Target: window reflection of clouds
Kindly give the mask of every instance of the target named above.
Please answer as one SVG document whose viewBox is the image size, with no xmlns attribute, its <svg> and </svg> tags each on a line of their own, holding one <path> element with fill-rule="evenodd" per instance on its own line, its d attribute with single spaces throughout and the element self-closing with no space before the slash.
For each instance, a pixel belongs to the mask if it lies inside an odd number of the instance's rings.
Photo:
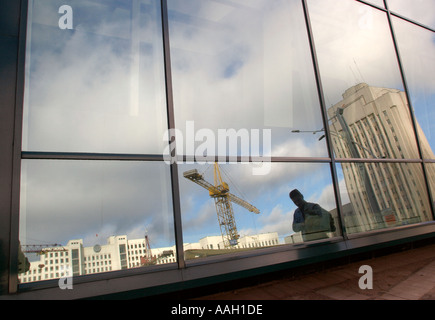
<svg viewBox="0 0 435 320">
<path fill-rule="evenodd" d="M 340 6 L 333 5 L 332 1 L 309 0 L 314 35 L 322 80 L 328 112 L 335 154 L 340 158 L 418 158 L 418 151 L 405 93 L 386 13 L 354 1 L 343 2 Z M 326 9 L 331 6 L 331 10 Z"/>
<path fill-rule="evenodd" d="M 20 218 L 20 244 L 41 244 L 60 243 L 65 246 L 72 239 L 82 239 L 87 254 L 95 243 L 108 248 L 117 254 L 117 245 L 108 243 L 110 236 L 117 236 L 142 245 L 147 235 L 153 249 L 175 246 L 169 166 L 162 162 L 114 161 L 114 153 L 136 153 L 161 154 L 164 149 L 162 136 L 167 127 L 163 69 L 161 14 L 158 1 L 98 1 L 78 0 L 71 3 L 75 22 L 72 30 L 64 30 L 58 27 L 60 1 L 29 1 L 28 36 L 26 51 L 26 78 L 23 132 L 23 151 L 32 151 L 110 153 L 113 161 L 90 161 L 22 160 Z M 154 264 L 174 262 L 176 258 L 156 250 L 152 253 L 160 258 Z M 130 253 L 129 267 L 144 265 L 137 250 Z M 32 273 L 40 269 L 37 261 L 33 261 Z M 84 271 L 89 273 L 102 272 L 103 268 Z M 51 273 L 47 279 L 57 278 L 59 274 Z M 38 280 L 27 277 L 25 282 Z"/>
<path fill-rule="evenodd" d="M 26 150 L 161 153 L 162 132 L 166 127 L 160 32 L 157 8 L 144 4 L 140 12 L 145 19 L 137 20 L 131 6 L 119 1 L 101 4 L 88 1 L 75 1 L 74 31 L 58 31 L 56 14 L 59 2 L 34 2 L 28 73 L 28 83 L 24 141 Z M 196 128 L 273 128 L 273 156 L 323 157 L 327 155 L 324 143 L 311 135 L 290 134 L 291 129 L 318 131 L 322 125 L 300 1 L 229 1 L 225 2 L 169 0 L 170 36 L 177 126 L 182 130 L 184 121 L 194 120 Z M 147 231 L 155 246 L 172 246 L 174 242 L 171 201 L 168 167 L 164 163 L 70 162 L 23 160 L 21 231 L 22 239 L 42 239 L 63 243 L 74 238 L 83 238 L 86 243 L 96 242 L 95 232 L 102 240 L 113 234 L 127 234 L 129 238 L 142 238 Z M 385 13 L 355 2 L 343 2 L 339 8 L 331 2 L 311 0 L 309 4 L 327 102 L 331 105 L 341 100 L 345 92 L 361 82 L 368 82 L 373 91 L 381 91 L 385 97 L 389 87 L 403 90 Z M 234 207 L 241 236 L 276 231 L 281 241 L 292 232 L 291 226 L 295 207 L 288 197 L 289 190 L 298 187 L 309 200 L 337 214 L 329 164 L 273 163 L 271 172 L 263 176 L 252 176 L 252 164 L 222 165 L 231 177 L 230 185 L 233 191 L 261 209 L 261 214 L 257 216 Z M 389 183 L 392 188 L 379 197 L 379 212 L 390 219 L 392 207 L 387 203 L 397 201 L 393 192 L 424 192 L 421 173 L 416 164 L 412 170 L 405 171 L 406 164 L 344 164 L 337 168 L 345 223 L 349 227 L 354 216 L 358 215 L 356 228 L 348 233 L 377 229 L 373 221 L 352 206 L 368 204 L 354 199 L 367 197 L 367 191 Z M 184 243 L 219 233 L 214 204 L 207 192 L 183 178 L 182 172 L 196 166 L 179 165 Z M 421 202 L 394 207 L 398 224 L 429 220 L 426 199 L 419 194 Z M 400 174 L 403 183 L 405 177 L 418 176 L 418 189 L 396 183 Z M 375 153 L 360 141 L 355 141 L 355 149 L 369 158 Z M 424 98 L 434 96 L 427 80 Z M 412 93 L 420 92 L 421 86 L 411 81 Z M 424 133 L 432 132 L 423 122 Z M 133 25 L 141 25 L 140 33 Z M 416 157 L 410 152 L 405 158 Z M 404 114 L 398 119 L 409 119 Z M 426 78 L 427 72 L 417 78 Z"/>
<path fill-rule="evenodd" d="M 435 29 L 435 4 L 433 0 L 415 0 L 411 1 L 407 0 L 388 0 L 388 6 L 390 10 L 409 19 L 411 19 L 417 22 Z"/>
<path fill-rule="evenodd" d="M 423 148 L 423 155 L 428 158 L 434 158 L 433 150 L 435 150 L 435 124 L 432 120 L 435 116 L 435 111 L 433 107 L 435 104 L 435 82 L 432 75 L 435 74 L 435 33 L 409 23 L 394 17 L 393 22 L 394 28 L 403 66 L 405 73 L 411 100 L 415 115 L 423 131 L 420 135 L 424 146 L 426 138 L 429 142 L 430 148 Z"/>
<path fill-rule="evenodd" d="M 371 3 L 380 7 L 382 8 L 386 7 L 384 5 L 384 0 L 369 0 L 366 2 Z"/>
<path fill-rule="evenodd" d="M 282 244 L 284 237 L 293 234 L 292 223 L 295 206 L 289 197 L 289 192 L 293 189 L 297 188 L 303 193 L 307 201 L 316 202 L 329 211 L 333 211 L 336 207 L 330 172 L 329 164 L 272 163 L 270 173 L 265 176 L 252 176 L 252 164 L 241 163 L 243 164 L 220 164 L 223 180 L 229 184 L 230 192 L 249 202 L 260 210 L 260 214 L 254 214 L 233 203 L 233 207 L 238 230 L 240 235 L 253 235 L 265 232 L 277 232 Z M 213 170 L 206 165 L 195 164 L 191 165 L 184 164 L 179 166 L 181 201 L 181 208 L 183 219 L 183 235 L 185 243 L 197 242 L 201 237 L 220 235 L 215 205 L 207 190 L 202 188 L 183 177 L 183 172 L 196 168 L 200 173 L 204 173 L 204 179 L 213 183 Z"/>
<path fill-rule="evenodd" d="M 300 3 L 295 1 L 216 2 L 210 1 L 169 1 L 171 53 L 175 103 L 176 122 L 179 129 L 184 130 L 184 122 L 193 120 L 197 128 L 209 128 L 215 130 L 219 128 L 272 128 L 272 155 L 283 156 L 327 156 L 324 142 L 320 143 L 302 135 L 290 134 L 292 128 L 311 130 L 316 130 L 322 127 L 320 109 L 318 101 L 302 9 Z"/>
<path fill-rule="evenodd" d="M 324 86 L 327 105 L 334 104 L 342 99 L 342 94 L 349 88 L 359 83 L 365 82 L 372 86 L 376 86 L 399 89 L 403 88 L 386 15 L 385 13 L 354 1 L 344 1 L 338 6 L 334 0 L 309 0 L 308 2 L 321 74 Z"/>
<path fill-rule="evenodd" d="M 60 16 L 57 12 L 59 6 L 57 2 L 34 1 L 30 11 L 31 17 L 28 31 L 30 36 L 27 64 L 27 82 L 24 125 L 24 149 L 30 150 L 47 151 L 116 152 L 135 153 L 161 153 L 163 149 L 162 135 L 166 127 L 163 75 L 161 32 L 159 24 L 159 10 L 156 6 L 157 2 L 140 5 L 140 14 L 132 15 L 132 3 L 105 2 L 104 4 L 88 1 L 77 1 L 73 4 L 74 14 L 74 30 L 62 30 L 56 25 Z"/>
<path fill-rule="evenodd" d="M 163 163 L 96 161 L 63 161 L 25 160 L 23 163 L 20 235 L 21 242 L 29 244 L 36 240 L 45 243 L 60 243 L 64 244 L 73 239 L 84 239 L 84 246 L 91 246 L 97 243 L 104 244 L 110 235 L 127 235 L 131 239 L 141 239 L 147 233 L 155 246 L 174 246 L 174 241 L 170 190 L 169 167 Z"/>
</svg>

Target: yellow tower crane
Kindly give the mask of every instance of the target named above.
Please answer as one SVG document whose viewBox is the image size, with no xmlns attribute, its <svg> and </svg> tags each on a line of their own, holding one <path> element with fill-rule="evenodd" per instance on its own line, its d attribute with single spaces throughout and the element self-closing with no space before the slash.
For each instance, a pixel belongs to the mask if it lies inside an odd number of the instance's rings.
<svg viewBox="0 0 435 320">
<path fill-rule="evenodd" d="M 187 171 L 183 173 L 184 177 L 201 186 L 208 190 L 210 195 L 214 200 L 216 208 L 218 220 L 220 227 L 224 245 L 226 248 L 237 245 L 239 236 L 237 229 L 232 205 L 232 201 L 237 204 L 254 213 L 259 214 L 260 212 L 257 208 L 240 198 L 229 192 L 229 187 L 227 183 L 222 180 L 222 177 L 220 172 L 218 163 L 214 163 L 214 185 L 206 181 L 203 176 L 195 169 Z"/>
</svg>

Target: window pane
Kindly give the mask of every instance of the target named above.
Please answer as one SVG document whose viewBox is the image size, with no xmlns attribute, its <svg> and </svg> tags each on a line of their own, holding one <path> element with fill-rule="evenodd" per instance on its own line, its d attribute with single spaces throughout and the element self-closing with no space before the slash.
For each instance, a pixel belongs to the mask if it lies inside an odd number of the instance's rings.
<svg viewBox="0 0 435 320">
<path fill-rule="evenodd" d="M 33 151 L 98 152 L 113 153 L 163 153 L 163 132 L 167 129 L 163 69 L 161 27 L 159 1 L 134 0 L 126 1 L 103 1 L 77 0 L 67 6 L 57 1 L 29 1 L 28 38 L 26 53 L 26 82 L 24 112 L 23 149 Z"/>
<path fill-rule="evenodd" d="M 262 139 L 259 147 L 265 155 L 282 156 L 328 156 L 326 144 L 315 141 L 306 135 L 292 133 L 291 130 L 314 131 L 323 127 L 303 12 L 300 1 L 282 0 L 277 1 L 261 0 L 252 1 L 168 0 L 176 126 L 185 138 L 183 150 L 177 152 L 191 155 L 202 150 L 201 146 L 209 136 L 218 137 L 218 132 L 234 129 L 232 138 L 246 134 L 252 139 L 254 135 L 251 130 L 260 130 L 260 136 L 266 129 L 271 135 L 271 141 Z M 218 142 L 203 151 L 210 155 L 216 152 L 220 155 L 249 155 L 249 142 L 246 150 L 244 144 L 236 150 L 218 150 Z"/>
<path fill-rule="evenodd" d="M 149 162 L 83 161 L 67 161 L 23 160 L 20 223 L 20 245 L 31 265 L 19 275 L 21 283 L 25 282 L 28 273 L 40 270 L 43 274 L 42 280 L 52 279 L 50 268 L 56 270 L 72 268 L 74 275 L 80 275 L 176 262 L 175 247 L 169 168 L 166 164 Z M 48 256 L 53 253 L 67 253 L 71 260 L 55 261 Z"/>
<path fill-rule="evenodd" d="M 435 28 L 435 4 L 433 0 L 415 0 L 411 1 L 407 0 L 388 0 L 388 5 L 390 10 L 395 12 L 405 17 L 413 20 L 419 23 L 426 25 L 430 27 Z"/>
<path fill-rule="evenodd" d="M 339 234 L 335 200 L 329 164 L 275 163 L 271 163 L 267 174 L 263 175 L 252 174 L 257 168 L 253 163 L 219 164 L 218 168 L 224 184 L 218 179 L 216 185 L 214 181 L 215 164 L 184 164 L 179 166 L 184 245 L 186 260 L 246 250 L 252 250 L 271 246 L 315 240 L 326 239 Z M 326 210 L 308 203 L 305 208 L 306 228 L 300 215 L 295 213 L 296 207 L 288 194 L 294 189 L 298 189 L 303 195 L 306 202 L 315 203 Z M 330 231 L 331 217 L 336 228 L 335 232 Z M 295 214 L 298 216 L 293 226 Z M 232 195 L 226 196 L 229 191 Z"/>
<path fill-rule="evenodd" d="M 401 55 L 402 62 L 405 72 L 411 101 L 414 112 L 419 124 L 419 130 L 420 144 L 425 158 L 435 159 L 433 151 L 435 146 L 435 82 L 432 77 L 435 73 L 435 33 L 393 17 L 393 21 L 396 37 Z"/>
<path fill-rule="evenodd" d="M 353 1 L 343 1 L 339 3 L 329 0 L 308 0 L 325 97 L 327 103 L 329 123 L 336 157 L 355 158 L 419 158 L 412 124 L 400 74 L 386 14 L 369 6 Z"/>
<path fill-rule="evenodd" d="M 420 164 L 404 163 L 342 163 L 337 165 L 338 176 L 343 207 L 343 218 L 346 229 L 349 234 L 422 222 L 432 220 L 430 208 L 421 166 Z"/>
</svg>

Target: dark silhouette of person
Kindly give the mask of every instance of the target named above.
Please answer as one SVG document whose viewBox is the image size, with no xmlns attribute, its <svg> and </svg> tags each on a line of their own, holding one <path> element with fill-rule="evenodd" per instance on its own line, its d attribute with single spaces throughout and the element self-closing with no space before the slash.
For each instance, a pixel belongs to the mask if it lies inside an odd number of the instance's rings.
<svg viewBox="0 0 435 320">
<path fill-rule="evenodd" d="M 329 212 L 316 203 L 312 203 L 305 201 L 303 196 L 299 190 L 295 189 L 289 193 L 289 196 L 294 203 L 298 208 L 295 210 L 292 227 L 295 232 L 301 232 L 304 241 L 308 241 L 328 238 L 328 232 L 333 232 L 336 230 L 333 218 Z"/>
</svg>

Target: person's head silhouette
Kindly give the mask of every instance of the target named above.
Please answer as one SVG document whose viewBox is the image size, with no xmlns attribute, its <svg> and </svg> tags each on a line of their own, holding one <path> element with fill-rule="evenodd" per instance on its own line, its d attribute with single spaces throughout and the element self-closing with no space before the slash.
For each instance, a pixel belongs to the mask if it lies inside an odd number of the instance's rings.
<svg viewBox="0 0 435 320">
<path fill-rule="evenodd" d="M 289 196 L 293 202 L 294 202 L 296 206 L 300 207 L 305 202 L 304 199 L 304 198 L 300 191 L 296 189 L 293 189 L 289 194 Z"/>
</svg>

